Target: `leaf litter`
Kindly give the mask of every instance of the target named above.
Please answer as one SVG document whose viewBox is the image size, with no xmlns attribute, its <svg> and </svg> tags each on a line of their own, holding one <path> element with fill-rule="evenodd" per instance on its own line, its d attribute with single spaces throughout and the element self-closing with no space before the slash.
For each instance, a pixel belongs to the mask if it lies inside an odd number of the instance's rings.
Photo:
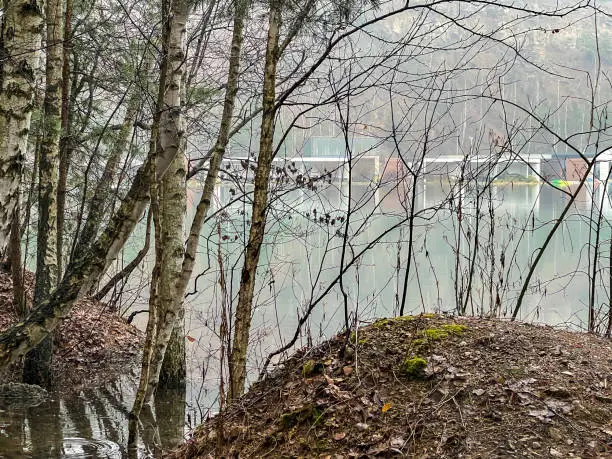
<svg viewBox="0 0 612 459">
<path fill-rule="evenodd" d="M 359 329 L 359 342 L 355 344 L 348 360 L 340 358 L 344 333 L 314 348 L 302 350 L 280 365 L 265 379 L 253 385 L 249 391 L 223 413 L 199 426 L 185 445 L 170 457 L 290 457 L 355 458 L 400 456 L 422 458 L 478 457 L 483 458 L 524 457 L 604 458 L 612 456 L 612 341 L 591 335 L 564 331 L 549 327 L 495 320 L 423 315 L 377 321 Z M 322 362 L 322 373 L 306 377 L 303 371 L 304 363 Z M 427 361 L 424 371 L 406 373 L 406 363 Z M 288 417 L 295 421 L 289 424 L 280 422 Z"/>
<path fill-rule="evenodd" d="M 52 369 L 55 385 L 73 390 L 88 387 L 97 387 L 116 378 L 117 374 L 125 374 L 127 369 L 137 365 L 141 344 L 143 340 L 141 331 L 113 312 L 103 303 L 89 298 L 83 298 L 76 302 L 69 317 L 64 320 L 54 335 L 54 353 L 52 363 Z M 9 273 L 0 268 L 0 332 L 18 322 L 13 307 L 12 281 Z M 26 272 L 25 281 L 27 304 L 31 305 L 35 280 L 33 273 Z M 6 376 L 0 378 L 1 382 L 20 381 L 21 364 L 13 365 Z"/>
</svg>

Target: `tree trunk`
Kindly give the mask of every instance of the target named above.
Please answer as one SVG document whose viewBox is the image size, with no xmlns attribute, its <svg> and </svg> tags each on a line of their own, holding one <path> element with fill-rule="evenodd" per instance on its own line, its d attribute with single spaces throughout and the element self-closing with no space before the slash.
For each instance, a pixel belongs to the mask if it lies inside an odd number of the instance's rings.
<svg viewBox="0 0 612 459">
<path fill-rule="evenodd" d="M 0 37 L 0 97 L 0 251 L 4 251 L 9 239 L 12 218 L 17 206 L 23 158 L 26 152 L 33 102 L 35 83 L 35 72 L 39 64 L 43 24 L 42 4 L 29 0 L 5 0 Z"/>
<path fill-rule="evenodd" d="M 95 240 L 105 216 L 109 210 L 112 186 L 114 182 L 120 160 L 129 143 L 129 140 L 138 111 L 142 94 L 135 88 L 128 102 L 124 120 L 118 133 L 108 157 L 106 163 L 103 173 L 98 182 L 93 196 L 89 201 L 87 212 L 87 218 L 85 222 L 73 255 L 74 258 L 80 258 Z"/>
<path fill-rule="evenodd" d="M 21 248 L 21 236 L 20 219 L 17 213 L 12 222 L 10 237 L 9 248 L 8 252 L 11 272 L 13 295 L 13 300 L 16 316 L 20 319 L 24 319 L 28 312 L 23 279 L 22 257 Z M 16 210 L 19 210 L 19 203 Z"/>
<path fill-rule="evenodd" d="M 243 394 L 246 377 L 246 360 L 251 320 L 253 297 L 257 267 L 265 230 L 265 221 L 268 198 L 268 185 L 273 156 L 273 140 L 275 124 L 275 98 L 276 70 L 279 57 L 279 50 L 278 46 L 281 21 L 281 2 L 277 0 L 270 0 L 269 24 L 266 53 L 263 94 L 263 106 L 260 140 L 260 147 L 255 177 L 251 227 L 243 266 L 236 310 L 233 345 L 230 356 L 230 390 L 228 397 L 231 402 Z"/>
<path fill-rule="evenodd" d="M 60 278 L 63 274 L 63 239 L 64 227 L 65 205 L 67 190 L 67 181 L 71 148 L 69 144 L 71 127 L 70 104 L 70 55 L 72 47 L 72 29 L 71 25 L 72 19 L 73 0 L 66 0 L 64 23 L 63 59 L 62 74 L 62 107 L 61 111 L 62 125 L 62 137 L 60 141 L 60 155 L 57 200 L 58 215 L 57 224 L 57 235 L 56 240 L 58 259 L 58 274 Z"/>
<path fill-rule="evenodd" d="M 177 295 L 178 280 L 180 276 L 184 250 L 183 248 L 184 240 L 183 222 L 186 209 L 185 177 L 186 173 L 184 155 L 179 154 L 175 159 L 168 172 L 164 177 L 162 184 L 162 200 L 160 204 L 162 257 L 163 263 L 161 267 L 157 306 L 158 326 L 151 359 L 151 371 L 147 382 L 145 402 L 151 404 L 158 383 L 166 350 L 172 335 L 182 318 L 181 310 L 182 298 Z M 184 367 L 184 345 L 175 347 L 183 350 L 182 361 Z M 181 362 L 173 362 L 180 368 L 174 369 L 180 371 Z M 184 343 L 184 335 L 179 339 Z"/>
<path fill-rule="evenodd" d="M 230 134 L 236 96 L 237 92 L 240 66 L 240 57 L 244 36 L 244 22 L 248 9 L 246 0 L 236 0 L 233 33 L 231 47 L 231 51 L 224 104 L 219 133 L 211 152 L 209 167 L 202 194 L 193 219 L 187 242 L 183 261 L 179 286 L 177 290 L 183 297 L 190 280 L 195 262 L 198 243 L 202 225 L 210 207 L 212 195 L 217 181 L 220 168 L 226 149 Z"/>
<path fill-rule="evenodd" d="M 158 387 L 164 390 L 184 390 L 186 382 L 186 355 L 185 336 L 184 313 L 184 308 L 181 308 L 177 315 L 177 320 L 164 355 L 160 373 Z"/>
<path fill-rule="evenodd" d="M 185 348 L 184 325 L 182 321 L 184 314 L 183 299 L 192 274 L 200 234 L 203 223 L 210 207 L 211 199 L 217 180 L 220 167 L 228 143 L 238 85 L 240 65 L 240 57 L 244 35 L 244 22 L 248 9 L 246 0 L 236 0 L 233 31 L 224 106 L 217 140 L 211 151 L 211 158 L 201 198 L 197 207 L 186 246 L 175 294 L 176 307 L 179 320 L 173 331 L 171 339 L 165 354 L 159 380 L 159 385 L 165 388 L 179 388 L 184 384 L 185 372 Z"/>
<path fill-rule="evenodd" d="M 57 284 L 58 276 L 56 236 L 57 228 L 57 190 L 59 159 L 59 144 L 61 132 L 61 83 L 62 73 L 63 5 L 61 0 L 48 0 L 46 7 L 47 35 L 46 80 L 44 107 L 43 137 L 39 162 L 39 204 L 36 281 L 34 300 L 36 304 L 47 299 L 53 287 Z M 23 377 L 25 383 L 47 386 L 51 385 L 51 363 L 53 338 L 50 334 L 34 349 L 26 355 Z"/>
<path fill-rule="evenodd" d="M 169 451 L 184 442 L 186 403 L 186 389 L 184 384 L 183 387 L 167 392 L 162 399 L 157 398 L 155 401 L 155 411 L 157 415 L 157 422 L 159 429 L 159 433 L 162 450 Z"/>
<path fill-rule="evenodd" d="M 151 404 L 158 381 L 165 351 L 176 323 L 176 305 L 181 302 L 176 300 L 176 289 L 183 253 L 183 239 L 182 222 L 184 217 L 186 204 L 185 189 L 185 160 L 183 155 L 178 153 L 182 144 L 183 127 L 181 98 L 185 57 L 185 45 L 184 40 L 187 22 L 191 9 L 191 2 L 187 0 L 177 0 L 171 3 L 170 11 L 164 11 L 166 22 L 163 41 L 164 59 L 167 75 L 160 97 L 163 101 L 159 124 L 157 147 L 158 158 L 172 157 L 168 171 L 155 195 L 152 194 L 152 207 L 155 224 L 156 242 L 156 279 L 155 292 L 151 296 L 149 306 L 149 320 L 146 337 L 147 346 L 143 354 L 140 382 L 130 417 L 128 446 L 132 448 L 137 440 L 136 423 L 145 404 Z"/>
</svg>

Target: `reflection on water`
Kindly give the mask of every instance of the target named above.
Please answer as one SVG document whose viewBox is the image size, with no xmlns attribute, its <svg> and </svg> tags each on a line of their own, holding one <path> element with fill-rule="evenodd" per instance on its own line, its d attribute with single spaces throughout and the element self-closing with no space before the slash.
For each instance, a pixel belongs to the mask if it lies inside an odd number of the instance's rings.
<svg viewBox="0 0 612 459">
<path fill-rule="evenodd" d="M 430 311 L 454 313 L 459 299 L 468 313 L 506 317 L 510 315 L 530 264 L 569 199 L 563 192 L 546 185 L 507 185 L 484 188 L 476 183 L 459 192 L 446 181 L 429 180 L 417 185 L 412 269 L 407 286 L 407 314 Z M 302 189 L 276 194 L 269 210 L 269 223 L 260 261 L 256 291 L 256 309 L 253 316 L 252 351 L 249 363 L 252 380 L 266 355 L 293 337 L 299 319 L 313 302 L 318 302 L 299 337 L 295 348 L 330 337 L 343 327 L 343 297 L 335 282 L 339 276 L 348 194 L 348 186 L 332 184 L 316 191 Z M 396 314 L 402 297 L 409 239 L 408 214 L 410 196 L 395 185 L 378 187 L 353 185 L 351 201 L 352 214 L 348 230 L 347 261 L 355 254 L 364 253 L 343 275 L 352 318 L 361 321 Z M 604 184 L 588 184 L 581 192 L 537 268 L 519 316 L 523 320 L 585 329 L 587 321 L 589 254 L 589 238 L 594 236 L 589 222 L 597 217 L 599 204 L 603 201 L 600 259 L 604 265 L 601 269 L 601 281 L 596 288 L 597 304 L 604 307 L 609 301 L 608 267 L 612 210 Z M 214 404 L 218 382 L 218 364 L 210 363 L 218 354 L 219 307 L 223 295 L 233 299 L 238 291 L 242 252 L 248 233 L 249 201 L 236 201 L 234 188 L 227 186 L 217 190 L 217 208 L 226 211 L 205 230 L 196 272 L 205 274 L 198 279 L 196 294 L 188 298 L 187 333 L 197 341 L 189 344 L 193 361 L 191 379 L 209 389 L 202 404 Z M 228 292 L 221 292 L 218 283 L 217 251 L 222 253 Z M 191 198 L 197 203 L 199 196 L 197 190 Z M 217 234 L 217 225 L 221 227 L 221 238 Z"/>
<path fill-rule="evenodd" d="M 115 458 L 121 459 L 122 455 L 121 447 L 118 444 L 108 440 L 87 440 L 83 438 L 64 438 L 61 451 L 61 457 L 80 457 Z"/>
<path fill-rule="evenodd" d="M 127 456 L 128 418 L 136 388 L 134 382 L 125 376 L 105 387 L 72 393 L 52 393 L 50 399 L 37 407 L 23 408 L 0 407 L 0 458 L 97 458 L 120 459 Z M 143 423 L 142 439 L 138 453 L 139 458 L 158 457 L 161 450 L 167 450 L 182 442 L 185 425 L 185 391 L 159 394 L 154 411 Z"/>
<path fill-rule="evenodd" d="M 563 193 L 548 186 L 497 186 L 483 192 L 477 188 L 449 196 L 450 184 L 430 182 L 418 185 L 412 268 L 407 290 L 407 314 L 429 311 L 454 312 L 459 296 L 473 314 L 508 316 L 533 256 L 569 199 Z M 312 302 L 318 301 L 296 344 L 296 348 L 331 336 L 343 327 L 342 296 L 334 282 L 338 278 L 346 224 L 348 187 L 331 185 L 315 192 L 301 189 L 275 195 L 269 211 L 270 222 L 261 257 L 257 286 L 249 367 L 250 381 L 256 378 L 263 358 L 293 336 L 298 322 Z M 216 207 L 226 212 L 209 222 L 203 233 L 196 273 L 203 273 L 191 285 L 186 314 L 189 380 L 186 392 L 158 395 L 153 412 L 143 415 L 140 457 L 154 457 L 160 445 L 167 449 L 182 440 L 186 421 L 193 425 L 207 417 L 216 404 L 219 384 L 219 332 L 221 298 L 234 299 L 238 291 L 242 252 L 248 233 L 249 200 L 237 201 L 228 209 L 223 206 L 236 198 L 231 186 L 218 189 Z M 105 387 L 58 396 L 36 408 L 0 408 L 0 458 L 25 457 L 126 457 L 127 417 L 135 391 L 135 383 L 127 377 Z M 347 261 L 362 253 L 343 276 L 353 320 L 361 321 L 396 314 L 401 300 L 407 256 L 409 194 L 391 188 L 354 185 L 348 231 Z M 589 250 L 589 238 L 593 236 L 591 224 L 599 209 L 592 204 L 603 202 L 602 254 L 610 250 L 610 223 L 612 208 L 604 186 L 585 188 L 549 247 L 536 272 L 520 317 L 524 320 L 584 328 L 587 318 Z M 599 305 L 608 303 L 610 289 L 603 277 L 596 290 Z M 218 255 L 220 251 L 229 291 L 220 291 Z M 141 310 L 147 294 L 144 289 L 136 308 Z M 136 252 L 142 244 L 137 232 L 133 241 Z M 472 290 L 470 297 L 465 294 L 470 274 Z M 146 315 L 137 316 L 142 327 L 146 322 Z M 610 256 L 602 256 L 606 267 Z M 480 207 L 475 205 L 480 191 Z"/>
</svg>

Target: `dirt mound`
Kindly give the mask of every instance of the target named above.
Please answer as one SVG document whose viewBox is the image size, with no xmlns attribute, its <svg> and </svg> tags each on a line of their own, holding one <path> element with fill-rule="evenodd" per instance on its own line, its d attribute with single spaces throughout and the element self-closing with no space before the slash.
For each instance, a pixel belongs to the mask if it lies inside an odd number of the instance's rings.
<svg viewBox="0 0 612 459">
<path fill-rule="evenodd" d="M 142 333 L 137 329 L 109 310 L 104 303 L 85 298 L 76 303 L 69 318 L 63 322 L 54 336 L 53 374 L 56 385 L 73 389 L 81 387 L 93 387 L 113 377 L 117 371 L 125 371 L 125 365 L 135 363 L 142 339 Z M 9 274 L 0 268 L 0 331 L 4 330 L 17 321 L 13 306 L 12 282 Z M 31 273 L 26 273 L 26 293 L 28 304 L 31 304 L 35 278 Z M 19 381 L 21 372 L 20 365 L 15 365 L 5 379 Z"/>
<path fill-rule="evenodd" d="M 465 457 L 499 458 L 504 457 L 612 457 L 612 342 L 592 336 L 556 330 L 552 328 L 481 319 L 454 319 L 429 315 L 379 320 L 351 337 L 356 345 L 341 359 L 342 338 L 336 338 L 314 349 L 299 352 L 271 377 L 257 384 L 222 416 L 218 416 L 197 428 L 191 441 L 174 453 L 174 457 L 387 457 L 397 455 L 422 458 Z"/>
</svg>

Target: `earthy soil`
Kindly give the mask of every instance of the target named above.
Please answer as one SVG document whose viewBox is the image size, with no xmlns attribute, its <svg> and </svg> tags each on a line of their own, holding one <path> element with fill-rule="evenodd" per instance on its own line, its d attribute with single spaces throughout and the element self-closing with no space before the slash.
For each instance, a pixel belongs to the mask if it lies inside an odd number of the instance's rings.
<svg viewBox="0 0 612 459">
<path fill-rule="evenodd" d="M 108 309 L 105 304 L 85 297 L 76 303 L 70 316 L 60 326 L 54 337 L 53 375 L 55 384 L 60 388 L 77 389 L 83 387 L 95 387 L 111 380 L 120 372 L 125 372 L 126 365 L 133 365 L 136 361 L 142 339 L 142 332 Z M 17 321 L 13 305 L 12 281 L 8 272 L 0 268 L 0 331 L 4 330 Z M 21 365 L 13 365 L 7 375 L 0 377 L 0 382 L 20 381 Z M 28 302 L 31 305 L 34 283 L 34 276 L 28 272 L 25 279 Z"/>
<path fill-rule="evenodd" d="M 402 456 L 424 458 L 468 457 L 473 458 L 612 457 L 612 341 L 594 336 L 557 330 L 553 328 L 492 320 L 422 316 L 380 320 L 360 330 L 352 339 L 357 344 L 340 358 L 343 339 L 338 337 L 316 348 L 300 351 L 269 377 L 253 386 L 249 392 L 226 411 L 197 428 L 191 440 L 174 453 L 173 457 L 318 457 L 326 458 Z"/>
</svg>

